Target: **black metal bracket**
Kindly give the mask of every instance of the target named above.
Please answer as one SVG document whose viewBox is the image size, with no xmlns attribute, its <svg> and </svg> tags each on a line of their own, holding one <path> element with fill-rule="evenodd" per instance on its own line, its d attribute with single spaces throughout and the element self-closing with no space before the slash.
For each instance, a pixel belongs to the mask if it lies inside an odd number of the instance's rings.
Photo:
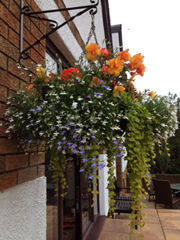
<svg viewBox="0 0 180 240">
<path fill-rule="evenodd" d="M 88 10 L 91 15 L 95 15 L 97 12 L 97 7 L 99 3 L 99 0 L 90 0 L 90 1 L 92 5 L 88 5 L 84 6 L 73 7 L 61 9 L 50 10 L 35 12 L 31 12 L 29 6 L 23 6 L 23 0 L 21 0 L 20 11 L 20 49 L 19 64 L 22 65 L 22 60 L 30 58 L 29 50 L 36 45 L 41 41 L 46 38 L 53 33 L 65 25 L 69 22 L 74 20 L 76 17 L 80 16 L 86 12 L 87 12 Z M 39 20 L 50 22 L 49 27 L 51 31 L 44 35 L 38 40 L 36 41 L 31 45 L 25 49 L 23 51 L 23 19 L 24 15 L 30 18 L 40 19 Z M 53 20 L 46 18 L 38 16 L 38 14 L 41 14 L 55 12 L 59 12 L 73 10 L 80 10 L 78 9 L 82 9 L 82 10 L 73 16 L 72 16 L 66 21 L 59 25 L 58 24 L 55 20 Z"/>
</svg>

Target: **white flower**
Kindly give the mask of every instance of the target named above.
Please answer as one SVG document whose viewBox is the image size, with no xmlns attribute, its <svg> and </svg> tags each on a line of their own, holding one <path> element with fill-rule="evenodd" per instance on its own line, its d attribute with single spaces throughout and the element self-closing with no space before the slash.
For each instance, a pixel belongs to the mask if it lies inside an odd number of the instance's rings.
<svg viewBox="0 0 180 240">
<path fill-rule="evenodd" d="M 78 103 L 77 102 L 73 102 L 72 105 L 73 110 L 74 109 L 77 108 Z"/>
</svg>

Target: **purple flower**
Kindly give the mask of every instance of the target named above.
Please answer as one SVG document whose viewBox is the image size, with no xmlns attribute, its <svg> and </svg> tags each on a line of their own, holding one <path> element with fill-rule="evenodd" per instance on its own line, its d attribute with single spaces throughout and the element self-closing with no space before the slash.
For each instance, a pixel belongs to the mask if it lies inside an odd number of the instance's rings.
<svg viewBox="0 0 180 240">
<path fill-rule="evenodd" d="M 96 138 L 94 135 L 90 136 L 94 139 Z"/>
<path fill-rule="evenodd" d="M 95 161 L 97 159 L 94 157 L 90 160 Z"/>
<path fill-rule="evenodd" d="M 96 92 L 94 92 L 94 95 L 97 95 L 102 96 L 102 93 Z"/>
<path fill-rule="evenodd" d="M 61 133 L 62 135 L 66 133 L 66 131 L 64 129 Z"/>
<path fill-rule="evenodd" d="M 89 161 L 85 158 L 82 158 L 83 163 L 84 162 L 85 162 Z"/>
<path fill-rule="evenodd" d="M 84 153 L 84 151 L 79 151 L 79 154 L 83 155 Z"/>
<path fill-rule="evenodd" d="M 56 129 L 54 128 L 56 127 L 51 127 L 52 130 Z"/>
<path fill-rule="evenodd" d="M 57 108 L 54 106 L 51 108 L 54 110 Z"/>
<path fill-rule="evenodd" d="M 122 150 L 123 150 L 123 147 L 119 145 L 118 148 Z"/>
<path fill-rule="evenodd" d="M 73 137 L 73 139 L 77 138 L 77 135 L 74 134 Z"/>
<path fill-rule="evenodd" d="M 60 146 L 62 143 L 63 142 L 58 141 L 57 144 L 58 145 Z"/>
<path fill-rule="evenodd" d="M 101 83 L 104 82 L 101 78 L 100 81 Z"/>
<path fill-rule="evenodd" d="M 111 90 L 111 88 L 105 85 L 103 85 L 101 86 L 107 90 Z"/>
<path fill-rule="evenodd" d="M 39 111 L 43 110 L 39 107 L 35 110 Z"/>
<path fill-rule="evenodd" d="M 103 165 L 99 165 L 97 168 L 100 170 L 104 168 L 106 166 L 102 164 Z"/>
<path fill-rule="evenodd" d="M 121 152 L 120 154 L 117 154 L 116 157 L 122 157 L 122 156 Z"/>
<path fill-rule="evenodd" d="M 92 175 L 87 178 L 91 180 L 95 177 L 93 175 Z"/>
<path fill-rule="evenodd" d="M 34 124 L 32 123 L 30 124 L 28 125 L 30 126 L 34 126 Z"/>
<path fill-rule="evenodd" d="M 30 108 L 32 109 L 28 110 L 31 112 L 35 112 L 35 109 Z"/>
<path fill-rule="evenodd" d="M 73 124 L 72 123 L 68 123 L 67 126 L 72 126 Z"/>
<path fill-rule="evenodd" d="M 117 141 L 113 141 L 113 144 L 118 144 Z"/>
<path fill-rule="evenodd" d="M 73 131 L 77 132 L 79 130 L 75 128 Z"/>
<path fill-rule="evenodd" d="M 76 79 L 74 79 L 74 82 L 78 82 L 78 80 Z"/>
<path fill-rule="evenodd" d="M 85 95 L 83 98 L 87 100 L 90 98 Z"/>
<path fill-rule="evenodd" d="M 91 166 L 91 168 L 95 168 L 96 166 L 96 164 L 94 162 Z"/>
<path fill-rule="evenodd" d="M 76 151 L 74 150 L 70 151 L 74 154 L 76 154 Z"/>
<path fill-rule="evenodd" d="M 32 140 L 29 140 L 28 142 L 29 144 L 32 143 Z"/>
<path fill-rule="evenodd" d="M 86 66 L 86 69 L 90 70 L 90 67 L 88 66 Z"/>
<path fill-rule="evenodd" d="M 67 149 L 67 146 L 64 146 L 63 149 Z"/>
<path fill-rule="evenodd" d="M 73 143 L 68 142 L 67 145 L 69 146 L 73 145 Z"/>
<path fill-rule="evenodd" d="M 43 105 L 47 104 L 47 101 L 45 101 L 41 104 Z"/>
<path fill-rule="evenodd" d="M 85 170 L 81 168 L 80 168 L 79 172 L 83 172 Z"/>
<path fill-rule="evenodd" d="M 71 146 L 72 149 L 75 149 L 76 147 L 73 143 Z"/>
</svg>

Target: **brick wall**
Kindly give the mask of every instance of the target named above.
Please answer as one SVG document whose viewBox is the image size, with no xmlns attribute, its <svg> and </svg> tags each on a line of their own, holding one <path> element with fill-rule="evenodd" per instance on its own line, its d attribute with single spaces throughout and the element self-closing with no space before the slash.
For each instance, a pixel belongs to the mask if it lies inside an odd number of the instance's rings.
<svg viewBox="0 0 180 240">
<path fill-rule="evenodd" d="M 21 74 L 22 70 L 18 69 L 16 64 L 17 64 L 19 57 L 19 48 L 20 16 L 20 0 L 1 0 L 0 5 L 0 121 L 4 124 L 0 129 L 0 192 L 6 189 L 44 175 L 44 166 L 41 164 L 44 163 L 44 153 L 37 153 L 38 147 L 30 151 L 28 155 L 25 155 L 22 148 L 18 148 L 18 143 L 16 139 L 8 139 L 6 132 L 4 113 L 6 106 L 7 97 L 20 88 L 29 80 L 28 74 Z M 46 27 L 45 23 L 35 19 L 30 20 L 30 19 L 24 16 L 24 49 L 37 40 L 46 32 Z M 23 62 L 24 66 L 30 69 L 31 73 L 35 73 L 35 68 L 30 62 L 40 63 L 44 63 L 45 51 L 45 40 L 30 50 L 31 58 Z M 33 0 L 25 0 L 24 5 L 30 6 L 32 10 L 39 11 L 39 9 Z"/>
</svg>

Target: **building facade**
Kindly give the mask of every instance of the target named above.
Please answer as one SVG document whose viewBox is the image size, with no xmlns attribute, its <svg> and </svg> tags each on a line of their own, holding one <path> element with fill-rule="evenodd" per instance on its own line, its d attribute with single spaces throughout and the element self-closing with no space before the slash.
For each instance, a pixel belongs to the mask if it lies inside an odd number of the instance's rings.
<svg viewBox="0 0 180 240">
<path fill-rule="evenodd" d="M 86 187 L 87 181 L 79 172 L 79 164 L 77 159 L 74 159 L 74 165 L 71 175 L 67 171 L 66 175 L 70 188 L 65 199 L 54 196 L 54 187 L 50 173 L 48 156 L 45 152 L 43 146 L 38 146 L 32 149 L 27 154 L 18 142 L 16 138 L 9 138 L 6 129 L 5 113 L 7 106 L 7 98 L 11 96 L 17 89 L 22 89 L 25 84 L 29 82 L 29 75 L 16 66 L 19 60 L 20 38 L 20 34 L 22 30 L 20 27 L 20 12 L 22 1 L 18 0 L 0 0 L 0 120 L 2 124 L 0 128 L 0 224 L 1 228 L 0 235 L 0 240 L 9 240 L 13 239 L 24 240 L 60 240 L 87 239 L 91 236 L 91 232 L 101 219 L 101 216 L 106 216 L 108 212 L 107 169 L 101 170 L 98 190 L 100 194 L 97 196 L 94 208 L 90 208 L 91 200 L 86 195 Z M 67 23 L 61 28 L 41 41 L 29 50 L 30 58 L 23 61 L 24 67 L 28 68 L 33 75 L 36 70 L 31 63 L 40 64 L 44 64 L 45 56 L 51 62 L 56 64 L 56 70 L 60 71 L 64 68 L 69 67 L 77 60 L 83 51 L 88 37 L 91 26 L 91 16 L 88 11 L 82 15 Z M 30 18 L 24 15 L 23 20 L 23 40 L 22 51 L 32 45 L 50 31 L 49 25 L 48 21 L 43 21 L 36 18 Z M 96 1 L 82 0 L 71 1 L 69 0 L 51 0 L 47 1 L 39 0 L 23 0 L 23 6 L 29 7 L 31 11 L 38 12 L 47 10 L 68 8 L 89 5 Z M 108 2 L 103 0 L 99 2 L 95 16 L 96 35 L 100 46 L 103 47 L 102 42 L 106 39 L 111 42 L 111 35 Z M 49 20 L 53 20 L 61 24 L 78 13 L 79 9 L 66 11 L 40 14 L 40 16 Z M 106 155 L 102 154 L 99 158 L 106 159 Z M 92 37 L 90 43 L 96 40 Z M 80 189 L 79 194 L 77 194 L 77 189 Z M 60 187 L 58 192 L 61 193 Z"/>
</svg>

